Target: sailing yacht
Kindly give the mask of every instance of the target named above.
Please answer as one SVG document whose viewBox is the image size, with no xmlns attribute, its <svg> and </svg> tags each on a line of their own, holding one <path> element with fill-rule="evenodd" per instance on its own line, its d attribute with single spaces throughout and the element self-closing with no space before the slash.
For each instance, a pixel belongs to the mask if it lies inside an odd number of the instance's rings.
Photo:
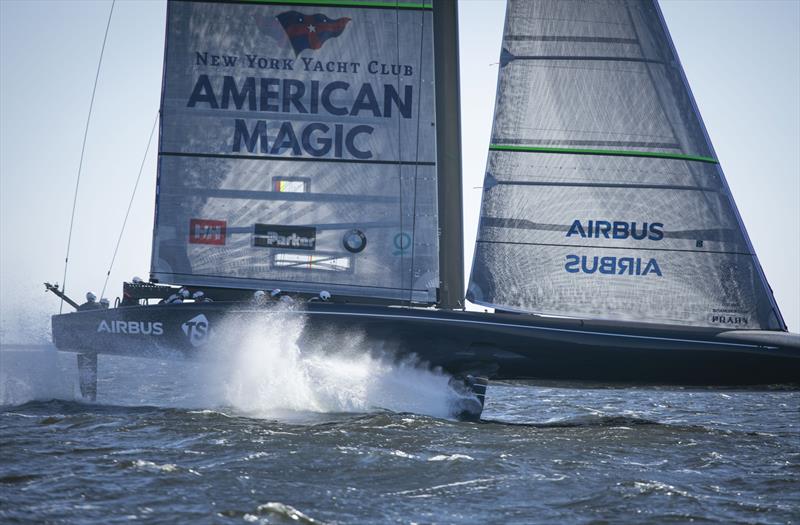
<svg viewBox="0 0 800 525">
<path fill-rule="evenodd" d="M 213 342 L 214 329 L 231 316 L 253 324 L 287 308 L 250 301 L 254 291 L 267 290 L 294 298 L 288 314 L 305 318 L 304 338 L 360 336 L 401 358 L 410 354 L 461 379 L 481 404 L 489 379 L 524 379 L 621 385 L 759 385 L 800 383 L 800 336 L 789 334 L 757 258 L 703 124 L 657 3 L 637 0 L 509 0 L 500 57 L 496 104 L 471 276 L 464 292 L 456 2 L 444 1 L 263 1 L 255 2 L 168 2 L 150 282 L 124 283 L 122 301 L 113 308 L 53 315 L 53 339 L 59 350 L 78 352 L 82 392 L 93 398 L 98 354 L 157 355 L 166 348 L 191 357 Z M 176 286 L 203 293 L 215 301 L 153 304 L 176 292 Z M 465 299 L 488 310 L 466 311 Z M 316 300 L 324 290 L 332 300 Z"/>
</svg>

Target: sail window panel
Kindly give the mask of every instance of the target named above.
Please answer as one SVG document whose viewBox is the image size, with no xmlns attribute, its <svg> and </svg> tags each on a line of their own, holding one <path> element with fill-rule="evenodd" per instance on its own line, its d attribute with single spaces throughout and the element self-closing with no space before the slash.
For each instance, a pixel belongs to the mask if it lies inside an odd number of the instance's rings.
<svg viewBox="0 0 800 525">
<path fill-rule="evenodd" d="M 486 183 L 491 186 L 497 183 L 517 183 L 595 185 L 643 185 L 657 187 L 679 187 L 718 191 L 724 190 L 716 164 L 675 159 L 645 158 L 625 156 L 581 155 L 535 152 L 528 153 L 497 151 L 490 151 L 487 169 L 491 176 Z"/>
<path fill-rule="evenodd" d="M 646 64 L 592 63 L 584 67 L 560 61 L 546 64 L 535 64 L 515 61 L 505 67 L 502 76 L 492 138 L 492 144 L 573 147 L 620 150 L 659 151 L 700 155 L 708 151 L 696 151 L 680 143 L 658 95 L 652 88 L 652 81 Z M 562 111 L 569 106 L 570 112 Z"/>
<path fill-rule="evenodd" d="M 508 13 L 514 13 L 514 17 L 507 17 L 503 44 L 512 54 L 520 56 L 530 55 L 586 57 L 606 56 L 624 58 L 638 58 L 668 62 L 672 54 L 663 45 L 665 35 L 658 18 L 658 13 L 652 2 L 639 0 L 578 0 L 548 1 L 512 0 L 508 2 Z"/>
<path fill-rule="evenodd" d="M 480 243 L 476 244 L 475 265 L 495 269 L 491 272 L 473 273 L 467 299 L 478 304 L 520 311 L 574 317 L 696 326 L 714 326 L 721 315 L 738 317 L 740 328 L 777 327 L 760 290 L 760 281 L 750 255 L 667 252 L 659 252 L 643 250 L 605 250 L 601 248 L 584 249 L 577 273 L 564 272 L 565 266 L 575 252 L 571 247 Z M 657 260 L 661 274 L 635 275 L 638 259 L 640 271 L 651 258 Z M 634 275 L 628 274 L 631 260 Z"/>
<path fill-rule="evenodd" d="M 282 268 L 294 270 L 301 272 L 316 271 L 339 272 L 347 272 L 352 271 L 353 265 L 352 257 L 342 256 L 339 254 L 320 254 L 304 255 L 293 253 L 277 253 L 273 255 L 273 266 L 277 268 Z"/>
<path fill-rule="evenodd" d="M 162 170 L 169 174 L 160 181 L 160 192 L 171 193 L 236 190 L 249 191 L 263 194 L 263 199 L 292 199 L 305 201 L 322 200 L 343 200 L 351 196 L 354 200 L 367 201 L 374 197 L 374 202 L 388 203 L 400 201 L 400 173 L 419 173 L 418 186 L 427 190 L 435 181 L 426 176 L 434 168 L 428 166 L 415 168 L 415 166 L 345 164 L 334 162 L 285 162 L 273 163 L 251 159 L 202 158 L 168 156 L 161 159 Z M 274 190 L 273 181 L 276 177 L 280 179 L 308 180 L 309 191 L 296 195 L 283 194 Z"/>
<path fill-rule="evenodd" d="M 640 57 L 642 52 L 636 32 L 631 28 L 626 11 L 620 8 L 619 2 L 579 1 L 549 2 L 532 2 L 523 0 L 511 2 L 511 9 L 520 14 L 509 20 L 503 40 L 504 47 L 516 56 L 607 56 Z"/>
<path fill-rule="evenodd" d="M 560 35 L 573 37 L 584 36 L 593 36 L 610 38 L 623 36 L 630 37 L 635 36 L 629 24 L 625 10 L 618 0 L 577 0 L 549 1 L 509 0 L 507 13 L 513 13 L 513 16 L 507 16 L 504 37 L 511 35 L 534 37 L 541 35 Z"/>
<path fill-rule="evenodd" d="M 160 207 L 155 239 L 157 257 L 154 271 L 160 280 L 218 286 L 263 287 L 274 285 L 300 290 L 319 285 L 331 291 L 351 295 L 371 294 L 390 299 L 434 301 L 438 283 L 438 257 L 435 168 L 426 166 L 359 166 L 313 163 L 309 166 L 298 163 L 283 163 L 283 179 L 313 179 L 313 192 L 273 192 L 274 165 L 256 160 L 163 157 L 161 170 L 173 174 L 160 185 Z M 253 244 L 256 225 L 278 225 L 301 232 L 309 227 L 314 229 L 314 251 L 295 250 L 298 257 L 311 257 L 312 264 L 301 269 L 275 254 L 287 252 Z M 226 226 L 225 238 L 218 243 L 192 242 L 190 224 L 194 220 L 223 222 Z M 366 237 L 366 248 L 355 255 L 343 247 L 343 236 L 353 230 L 361 232 Z M 249 190 L 235 190 L 243 185 Z"/>
<path fill-rule="evenodd" d="M 310 191 L 310 179 L 303 177 L 290 177 L 274 176 L 272 179 L 272 190 L 277 192 L 294 193 L 306 193 Z"/>
<path fill-rule="evenodd" d="M 478 237 L 479 241 L 607 247 L 611 249 L 628 248 L 649 248 L 663 250 L 748 253 L 747 246 L 739 231 L 725 197 L 720 194 L 694 191 L 631 188 L 531 187 L 497 186 L 485 193 Z"/>
</svg>

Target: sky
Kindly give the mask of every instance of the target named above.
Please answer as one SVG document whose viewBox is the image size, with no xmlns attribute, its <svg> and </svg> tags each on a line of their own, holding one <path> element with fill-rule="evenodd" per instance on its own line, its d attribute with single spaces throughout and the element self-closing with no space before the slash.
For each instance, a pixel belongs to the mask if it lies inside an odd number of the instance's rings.
<svg viewBox="0 0 800 525">
<path fill-rule="evenodd" d="M 75 184 L 85 123 L 110 2 L 23 1 L 0 0 L 0 337 L 5 342 L 20 336 L 47 337 L 48 316 L 58 310 L 57 298 L 43 293 L 42 281 L 61 282 Z M 800 30 L 800 0 L 662 0 L 662 9 L 702 116 L 757 253 L 790 330 L 800 332 Z M 80 298 L 89 289 L 100 294 L 159 104 L 165 19 L 165 1 L 119 1 L 115 6 L 88 135 L 72 243 L 67 291 Z M 469 275 L 494 103 L 505 4 L 497 0 L 464 0 L 460 2 L 462 128 L 464 196 L 465 278 Z M 146 278 L 149 268 L 156 168 L 154 144 L 145 162 L 142 177 L 106 295 L 112 298 L 120 294 L 121 281 L 137 275 Z"/>
</svg>

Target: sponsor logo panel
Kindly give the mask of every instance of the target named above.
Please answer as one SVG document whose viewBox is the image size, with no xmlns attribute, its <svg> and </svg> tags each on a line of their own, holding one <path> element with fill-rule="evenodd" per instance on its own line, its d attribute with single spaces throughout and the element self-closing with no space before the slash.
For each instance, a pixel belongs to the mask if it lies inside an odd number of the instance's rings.
<svg viewBox="0 0 800 525">
<path fill-rule="evenodd" d="M 164 334 L 162 322 L 110 320 L 101 320 L 96 330 L 97 333 L 123 334 L 134 335 L 149 335 L 160 336 Z"/>
<path fill-rule="evenodd" d="M 226 235 L 227 225 L 226 221 L 219 220 L 199 219 L 190 219 L 189 243 L 194 244 L 223 245 L 226 243 Z"/>
<path fill-rule="evenodd" d="M 711 314 L 708 315 L 708 322 L 714 325 L 735 327 L 740 326 L 747 326 L 749 323 L 749 318 L 746 312 L 733 310 L 713 310 Z"/>
<path fill-rule="evenodd" d="M 314 250 L 316 241 L 316 228 L 308 226 L 295 226 L 258 224 L 254 225 L 253 242 L 253 246 L 269 248 L 295 249 L 302 250 Z"/>
<path fill-rule="evenodd" d="M 205 315 L 200 314 L 183 323 L 181 326 L 183 332 L 193 347 L 198 347 L 204 345 L 207 341 L 210 334 L 209 322 Z"/>
<path fill-rule="evenodd" d="M 579 254 L 568 254 L 564 266 L 565 272 L 572 273 L 643 276 L 650 275 L 662 277 L 662 271 L 657 260 L 652 258 L 605 256 L 590 256 Z M 639 241 L 660 241 L 664 239 L 663 223 L 657 222 L 638 222 L 595 220 L 582 221 L 576 218 L 569 227 L 566 233 L 567 238 L 575 236 L 582 238 L 599 238 L 615 240 L 633 239 Z"/>
</svg>

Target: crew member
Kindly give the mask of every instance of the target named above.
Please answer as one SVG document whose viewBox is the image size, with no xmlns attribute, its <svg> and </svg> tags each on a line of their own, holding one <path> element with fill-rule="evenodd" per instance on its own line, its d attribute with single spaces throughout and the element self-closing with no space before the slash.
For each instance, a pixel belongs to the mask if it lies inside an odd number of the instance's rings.
<svg viewBox="0 0 800 525">
<path fill-rule="evenodd" d="M 267 304 L 267 295 L 265 291 L 261 290 L 257 290 L 253 295 L 252 299 L 252 303 L 257 306 L 263 306 Z"/>
<path fill-rule="evenodd" d="M 78 308 L 79 311 L 91 310 L 100 309 L 101 305 L 96 302 L 96 296 L 91 292 L 86 292 L 86 302 L 80 305 Z"/>
<path fill-rule="evenodd" d="M 212 302 L 211 298 L 206 297 L 203 291 L 199 290 L 193 293 L 192 295 L 192 299 L 197 303 L 208 302 Z"/>
<path fill-rule="evenodd" d="M 282 295 L 279 299 L 279 304 L 284 305 L 282 306 L 290 307 L 294 306 L 295 302 L 295 301 L 291 296 L 287 295 Z"/>
<path fill-rule="evenodd" d="M 101 298 L 99 302 L 100 307 L 104 309 L 108 309 L 110 305 L 110 303 L 108 299 L 104 297 L 105 298 Z"/>
<path fill-rule="evenodd" d="M 317 301 L 327 302 L 331 300 L 331 296 L 330 292 L 323 290 L 316 296 L 310 298 L 308 302 L 319 302 Z"/>
<path fill-rule="evenodd" d="M 182 286 L 177 293 L 173 294 L 166 299 L 166 304 L 182 304 L 185 300 L 190 298 L 190 294 L 189 290 Z"/>
</svg>

